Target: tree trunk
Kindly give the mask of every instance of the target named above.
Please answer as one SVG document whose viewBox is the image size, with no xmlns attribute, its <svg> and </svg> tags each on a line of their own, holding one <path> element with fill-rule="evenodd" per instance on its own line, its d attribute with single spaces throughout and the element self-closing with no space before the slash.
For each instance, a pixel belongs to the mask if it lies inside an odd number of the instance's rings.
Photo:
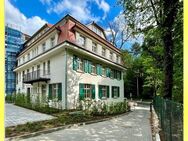
<svg viewBox="0 0 188 141">
<path fill-rule="evenodd" d="M 173 80 L 173 48 L 172 33 L 170 32 L 166 32 L 163 38 L 164 46 L 165 46 L 164 53 L 164 66 L 165 78 L 164 93 L 165 93 L 164 97 L 170 99 L 172 98 L 172 94 Z"/>
<path fill-rule="evenodd" d="M 164 20 L 161 26 L 162 28 L 162 38 L 164 45 L 164 68 L 165 76 L 164 93 L 164 97 L 170 99 L 172 98 L 173 79 L 173 45 L 174 47 L 173 40 L 173 28 L 174 22 L 176 18 L 177 13 L 178 3 L 179 0 L 164 0 L 163 5 L 164 17 L 163 21 Z"/>
</svg>

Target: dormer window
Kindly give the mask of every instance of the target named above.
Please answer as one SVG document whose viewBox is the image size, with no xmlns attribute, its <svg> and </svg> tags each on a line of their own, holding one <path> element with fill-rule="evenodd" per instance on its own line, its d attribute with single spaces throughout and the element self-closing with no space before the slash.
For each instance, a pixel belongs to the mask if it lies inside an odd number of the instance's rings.
<svg viewBox="0 0 188 141">
<path fill-rule="evenodd" d="M 51 40 L 51 47 L 54 47 L 55 45 L 55 37 L 52 37 Z"/>
<path fill-rule="evenodd" d="M 96 43 L 92 43 L 92 51 L 96 53 L 97 51 L 97 44 Z"/>
<path fill-rule="evenodd" d="M 23 64 L 25 61 L 25 56 L 23 56 Z"/>
<path fill-rule="evenodd" d="M 46 44 L 44 43 L 43 42 L 42 47 L 43 52 L 45 52 L 46 48 Z"/>
<path fill-rule="evenodd" d="M 84 37 L 81 35 L 80 34 L 79 40 L 79 44 L 84 47 L 85 47 L 85 37 Z"/>
<path fill-rule="evenodd" d="M 114 53 L 110 52 L 110 60 L 114 59 L 113 58 L 113 54 Z"/>
<path fill-rule="evenodd" d="M 30 53 L 28 53 L 28 62 L 30 59 Z"/>
<path fill-rule="evenodd" d="M 116 55 L 116 61 L 118 64 L 119 57 L 120 56 Z"/>
<path fill-rule="evenodd" d="M 102 56 L 105 57 L 105 55 L 106 49 L 104 48 L 102 48 Z"/>
</svg>

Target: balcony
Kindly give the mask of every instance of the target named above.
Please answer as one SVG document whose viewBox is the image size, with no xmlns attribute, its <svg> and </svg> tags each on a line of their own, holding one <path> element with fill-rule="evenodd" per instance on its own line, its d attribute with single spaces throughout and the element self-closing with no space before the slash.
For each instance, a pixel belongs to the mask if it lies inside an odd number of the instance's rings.
<svg viewBox="0 0 188 141">
<path fill-rule="evenodd" d="M 36 70 L 38 71 L 34 71 L 30 73 L 25 74 L 23 80 L 24 83 L 29 84 L 33 84 L 35 82 L 46 82 L 46 84 L 49 79 L 50 81 L 50 75 L 49 71 L 45 70 Z"/>
</svg>

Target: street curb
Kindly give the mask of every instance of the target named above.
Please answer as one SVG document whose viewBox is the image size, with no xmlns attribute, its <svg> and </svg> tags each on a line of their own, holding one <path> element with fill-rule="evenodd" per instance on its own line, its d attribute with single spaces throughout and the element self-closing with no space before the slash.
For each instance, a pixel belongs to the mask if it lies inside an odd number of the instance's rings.
<svg viewBox="0 0 188 141">
<path fill-rule="evenodd" d="M 95 123 L 103 122 L 104 121 L 108 121 L 112 119 L 117 118 L 122 116 L 127 115 L 133 111 L 128 111 L 128 112 L 118 115 L 111 117 L 98 120 L 88 121 L 89 122 L 84 122 L 73 124 L 66 125 L 58 127 L 48 129 L 44 130 L 31 133 L 23 135 L 17 136 L 6 138 L 4 139 L 7 141 L 14 141 L 22 139 L 24 139 L 37 136 L 40 135 L 50 133 L 56 131 L 63 130 L 61 129 L 66 129 L 76 126 L 80 126 L 87 125 Z"/>
</svg>

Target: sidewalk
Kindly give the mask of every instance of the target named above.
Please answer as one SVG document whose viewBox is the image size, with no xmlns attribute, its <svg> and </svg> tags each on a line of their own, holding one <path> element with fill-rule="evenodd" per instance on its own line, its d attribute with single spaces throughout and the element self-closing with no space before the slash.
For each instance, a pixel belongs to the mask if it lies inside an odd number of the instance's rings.
<svg viewBox="0 0 188 141">
<path fill-rule="evenodd" d="M 47 141 L 51 140 L 56 141 L 62 141 L 60 140 L 67 141 L 79 141 L 77 140 L 84 141 L 135 141 L 152 141 L 151 128 L 149 119 L 150 117 L 149 106 L 138 106 L 134 111 L 127 115 L 107 121 L 97 123 L 83 126 L 77 126 L 67 129 L 61 130 L 46 134 L 44 134 L 34 137 L 26 139 L 23 140 L 28 141 L 38 141 L 40 140 Z"/>
</svg>

